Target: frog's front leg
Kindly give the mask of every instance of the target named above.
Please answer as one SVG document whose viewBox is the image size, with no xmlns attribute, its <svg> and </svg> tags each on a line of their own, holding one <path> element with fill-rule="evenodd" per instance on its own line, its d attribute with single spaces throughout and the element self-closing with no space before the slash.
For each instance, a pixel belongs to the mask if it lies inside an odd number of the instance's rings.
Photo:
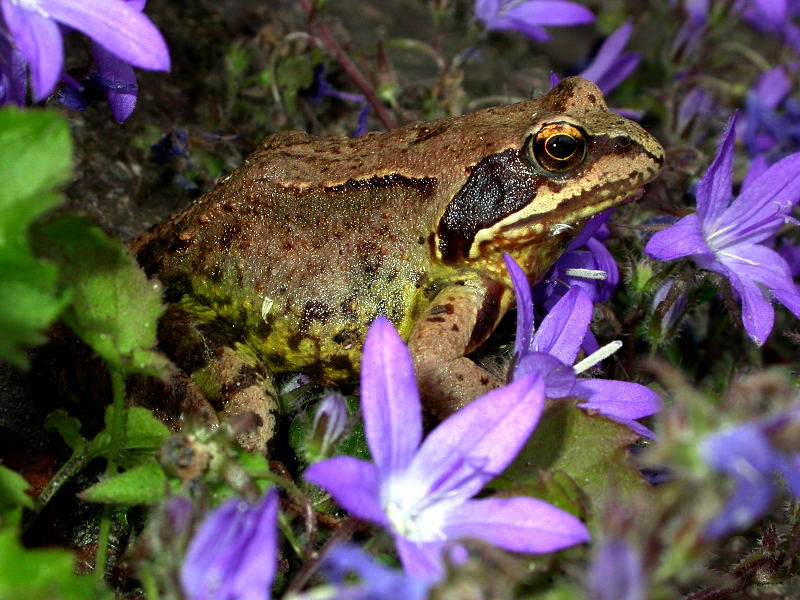
<svg viewBox="0 0 800 600">
<path fill-rule="evenodd" d="M 430 305 L 417 320 L 408 341 L 408 346 L 414 360 L 415 371 L 426 408 L 440 418 L 444 418 L 486 392 L 502 385 L 503 381 L 479 366 L 465 356 L 488 338 L 503 315 L 508 309 L 513 296 L 505 286 L 497 282 L 482 280 L 461 285 L 451 285 L 439 292 Z"/>
</svg>

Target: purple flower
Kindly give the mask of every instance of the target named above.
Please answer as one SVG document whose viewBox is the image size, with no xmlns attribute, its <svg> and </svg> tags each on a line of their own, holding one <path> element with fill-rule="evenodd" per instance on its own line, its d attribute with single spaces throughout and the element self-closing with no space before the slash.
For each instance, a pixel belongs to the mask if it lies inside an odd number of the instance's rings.
<svg viewBox="0 0 800 600">
<path fill-rule="evenodd" d="M 760 76 L 747 96 L 742 138 L 746 148 L 751 157 L 766 157 L 767 162 L 772 162 L 798 150 L 800 146 L 800 104 L 790 94 L 792 88 L 791 83 L 783 67 L 777 67 Z"/>
<path fill-rule="evenodd" d="M 329 393 L 317 406 L 311 429 L 311 436 L 312 456 L 309 462 L 314 462 L 330 455 L 336 444 L 341 439 L 348 421 L 347 409 L 344 397 L 338 393 Z"/>
<path fill-rule="evenodd" d="M 589 65 L 582 71 L 578 75 L 593 82 L 607 95 L 623 81 L 637 67 L 640 60 L 640 54 L 631 52 L 627 53 L 622 52 L 632 32 L 632 21 L 627 21 L 607 38 L 600 47 Z M 560 80 L 555 74 L 551 74 L 551 86 L 556 85 Z"/>
<path fill-rule="evenodd" d="M 26 64 L 22 55 L 6 38 L 5 32 L 0 26 L 0 106 L 11 103 L 22 106 L 25 102 L 26 92 Z"/>
<path fill-rule="evenodd" d="M 333 548 L 323 561 L 321 571 L 335 585 L 319 587 L 304 594 L 293 595 L 291 600 L 425 600 L 429 586 L 427 582 L 410 576 L 375 562 L 373 558 L 360 548 L 352 544 L 341 544 Z M 358 581 L 353 581 L 352 575 L 358 575 Z"/>
<path fill-rule="evenodd" d="M 168 70 L 170 66 L 168 50 L 162 36 L 150 20 L 136 8 L 144 3 L 140 0 L 129 2 L 123 0 L 0 0 L 0 7 L 8 29 L 15 44 L 28 63 L 34 100 L 43 100 L 54 88 L 61 75 L 63 62 L 62 35 L 59 24 L 81 31 L 92 39 L 95 44 L 118 59 L 137 67 L 152 70 Z M 112 69 L 106 65 L 108 72 Z"/>
<path fill-rule="evenodd" d="M 540 500 L 526 497 L 472 499 L 488 481 L 497 476 L 515 457 L 532 432 L 544 408 L 543 383 L 537 375 L 522 377 L 505 387 L 488 392 L 445 420 L 422 441 L 421 407 L 410 354 L 387 318 L 380 316 L 369 329 L 364 346 L 361 373 L 361 400 L 366 436 L 374 463 L 347 456 L 333 458 L 308 467 L 305 478 L 329 491 L 336 501 L 353 515 L 381 525 L 393 533 L 403 567 L 411 575 L 434 581 L 443 574 L 442 553 L 461 538 L 475 538 L 511 551 L 531 553 L 551 552 L 588 540 L 588 531 L 576 518 Z"/>
<path fill-rule="evenodd" d="M 646 590 L 642 558 L 626 542 L 617 538 L 609 538 L 601 544 L 591 565 L 588 576 L 589 590 L 589 597 L 593 600 L 646 600 Z"/>
<path fill-rule="evenodd" d="M 319 64 L 314 67 L 314 77 L 309 92 L 311 96 L 309 101 L 315 104 L 321 102 L 324 97 L 332 97 L 343 101 L 355 103 L 361 108 L 357 123 L 357 127 L 353 135 L 354 137 L 358 137 L 366 133 L 367 125 L 367 118 L 370 111 L 370 106 L 365 97 L 360 94 L 344 92 L 338 90 L 328 83 L 326 77 L 326 70 L 324 65 Z"/>
<path fill-rule="evenodd" d="M 476 17 L 483 22 L 487 30 L 497 30 L 504 31 L 511 30 L 521 32 L 536 41 L 545 42 L 551 38 L 542 26 L 565 26 L 592 23 L 596 19 L 589 9 L 573 2 L 561 0 L 476 0 L 474 6 Z"/>
<path fill-rule="evenodd" d="M 581 286 L 586 292 L 593 303 L 604 302 L 610 298 L 619 280 L 619 271 L 615 260 L 602 242 L 610 235 L 605 225 L 614 209 L 610 209 L 591 218 L 569 245 L 565 251 L 539 283 L 534 286 L 533 293 L 536 306 L 548 310 L 573 286 Z"/>
<path fill-rule="evenodd" d="M 251 505 L 240 499 L 231 499 L 222 504 L 208 515 L 191 541 L 180 574 L 181 585 L 188 600 L 268 600 L 271 595 L 271 586 L 275 575 L 277 560 L 277 527 L 278 493 L 272 488 L 258 504 Z"/>
<path fill-rule="evenodd" d="M 675 119 L 675 130 L 677 135 L 694 143 L 701 140 L 716 105 L 713 96 L 702 87 L 696 86 L 689 91 L 679 105 Z"/>
<path fill-rule="evenodd" d="M 772 330 L 774 315 L 771 298 L 777 299 L 796 315 L 800 317 L 800 296 L 786 261 L 776 252 L 761 243 L 772 237 L 780 226 L 792 219 L 787 215 L 800 198 L 800 153 L 789 156 L 772 166 L 750 182 L 735 199 L 732 193 L 733 148 L 736 116 L 730 121 L 715 159 L 698 185 L 696 193 L 697 213 L 686 216 L 674 225 L 653 235 L 644 251 L 658 260 L 671 260 L 689 255 L 700 268 L 718 273 L 727 278 L 742 301 L 743 328 L 757 345 L 762 345 Z"/>
<path fill-rule="evenodd" d="M 581 345 L 586 343 L 594 306 L 587 294 L 579 287 L 572 287 L 552 308 L 534 333 L 533 326 L 533 308 L 528 281 L 523 271 L 509 255 L 504 257 L 514 287 L 517 301 L 517 323 L 515 347 L 516 363 L 513 375 L 514 380 L 537 372 L 544 380 L 546 398 L 578 397 L 586 400 L 579 407 L 595 411 L 628 427 L 640 435 L 654 437 L 654 433 L 635 420 L 655 414 L 660 410 L 660 400 L 657 394 L 640 384 L 593 378 L 576 378 L 578 374 L 589 368 L 618 349 L 622 343 L 612 343 L 572 366 Z"/>
<path fill-rule="evenodd" d="M 705 530 L 706 538 L 717 539 L 749 526 L 768 510 L 776 491 L 775 474 L 781 474 L 785 479 L 791 492 L 796 498 L 800 498 L 800 444 L 794 435 L 794 447 L 788 452 L 780 451 L 769 437 L 785 429 L 790 430 L 800 424 L 800 406 L 784 413 L 758 421 L 744 423 L 708 436 L 701 443 L 700 449 L 703 457 L 710 467 L 733 478 L 734 488 L 731 497 L 718 515 L 710 521 Z"/>
</svg>

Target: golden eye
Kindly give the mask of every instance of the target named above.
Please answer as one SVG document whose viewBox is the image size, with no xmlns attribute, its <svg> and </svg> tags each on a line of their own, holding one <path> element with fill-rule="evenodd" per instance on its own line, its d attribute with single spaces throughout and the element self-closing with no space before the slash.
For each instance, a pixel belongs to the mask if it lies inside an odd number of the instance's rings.
<svg viewBox="0 0 800 600">
<path fill-rule="evenodd" d="M 527 139 L 525 145 L 525 153 L 528 160 L 533 166 L 550 174 L 560 174 L 574 169 L 582 163 L 586 154 L 586 137 L 583 131 L 577 127 L 566 122 L 546 123 Z"/>
</svg>

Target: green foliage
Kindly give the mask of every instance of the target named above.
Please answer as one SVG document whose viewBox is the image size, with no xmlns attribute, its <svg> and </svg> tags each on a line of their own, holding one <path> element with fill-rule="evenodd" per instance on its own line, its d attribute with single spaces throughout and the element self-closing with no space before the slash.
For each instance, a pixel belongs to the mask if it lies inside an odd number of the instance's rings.
<svg viewBox="0 0 800 600">
<path fill-rule="evenodd" d="M 25 479 L 15 472 L 1 465 L 0 466 L 0 530 L 12 525 L 19 523 L 21 514 L 22 508 L 31 508 L 33 505 L 32 499 L 25 493 L 29 486 Z"/>
<path fill-rule="evenodd" d="M 163 470 L 153 459 L 144 464 L 94 484 L 79 494 L 81 499 L 90 502 L 114 504 L 137 505 L 143 504 L 148 505 L 155 504 L 165 499 L 168 491 L 168 480 Z"/>
<path fill-rule="evenodd" d="M 297 111 L 297 100 L 300 90 L 310 87 L 313 81 L 315 65 L 319 63 L 319 54 L 315 51 L 311 56 L 297 55 L 290 56 L 279 62 L 275 74 L 275 82 L 281 91 L 287 114 L 292 115 Z"/>
<path fill-rule="evenodd" d="M 127 468 L 132 468 L 151 458 L 169 436 L 169 430 L 147 409 L 139 407 L 126 408 L 119 456 L 116 457 L 120 465 Z M 60 410 L 51 414 L 45 425 L 48 430 L 58 432 L 71 449 L 85 453 L 86 461 L 100 457 L 108 457 L 112 446 L 111 433 L 111 421 L 113 406 L 106 408 L 105 419 L 106 427 L 90 441 L 79 435 L 80 422 Z"/>
<path fill-rule="evenodd" d="M 18 543 L 15 529 L 0 530 L 0 600 L 92 600 L 111 599 L 112 595 L 102 583 L 91 577 L 74 575 L 75 565 L 75 558 L 71 553 L 64 550 L 27 550 Z"/>
<path fill-rule="evenodd" d="M 515 460 L 501 476 L 489 485 L 496 490 L 514 489 L 518 493 L 521 487 L 530 494 L 544 499 L 577 515 L 587 498 L 596 508 L 609 498 L 628 498 L 646 488 L 647 484 L 631 462 L 627 448 L 639 438 L 631 430 L 599 415 L 588 414 L 570 401 L 556 400 L 549 403 L 532 437 Z"/>
<path fill-rule="evenodd" d="M 85 219 L 71 215 L 61 215 L 36 228 L 42 252 L 59 266 L 59 286 L 72 297 L 72 302 L 64 314 L 64 318 L 71 328 L 114 368 L 121 371 L 163 375 L 167 360 L 155 350 L 157 321 L 162 311 L 160 285 L 148 279 L 121 243 L 108 237 L 98 228 Z"/>
<path fill-rule="evenodd" d="M 44 341 L 43 331 L 61 311 L 66 303 L 68 296 L 56 287 L 56 269 L 54 265 L 36 256 L 30 248 L 28 229 L 32 222 L 61 201 L 56 188 L 68 179 L 72 157 L 72 149 L 68 128 L 63 118 L 56 113 L 47 111 L 23 112 L 11 106 L 0 110 L 0 179 L 4 183 L 0 188 L 0 279 L 4 282 L 0 289 L 0 358 L 23 368 L 28 367 L 28 359 L 22 347 Z"/>
</svg>

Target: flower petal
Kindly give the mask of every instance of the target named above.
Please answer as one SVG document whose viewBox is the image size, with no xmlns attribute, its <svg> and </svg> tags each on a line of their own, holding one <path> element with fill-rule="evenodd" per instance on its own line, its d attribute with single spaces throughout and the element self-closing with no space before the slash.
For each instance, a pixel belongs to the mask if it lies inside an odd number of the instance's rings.
<svg viewBox="0 0 800 600">
<path fill-rule="evenodd" d="M 767 477 L 758 477 L 754 478 L 737 478 L 734 491 L 729 500 L 717 516 L 708 523 L 704 533 L 705 537 L 712 539 L 718 539 L 736 531 L 746 528 L 767 511 L 774 495 L 774 483 Z"/>
<path fill-rule="evenodd" d="M 595 21 L 595 16 L 589 9 L 576 3 L 562 0 L 529 0 L 513 6 L 505 12 L 506 16 L 535 26 L 564 26 L 591 23 Z"/>
<path fill-rule="evenodd" d="M 40 7 L 53 19 L 84 33 L 93 40 L 123 60 L 139 68 L 164 71 L 170 69 L 170 61 L 168 49 L 162 35 L 148 17 L 123 0 L 38 0 Z"/>
<path fill-rule="evenodd" d="M 630 53 L 623 55 L 622 52 L 630 36 L 632 29 L 632 24 L 629 20 L 615 31 L 603 42 L 589 67 L 581 72 L 581 76 L 597 84 L 605 94 L 609 93 L 635 69 L 639 62 L 640 58 L 638 54 Z"/>
<path fill-rule="evenodd" d="M 530 373 L 538 373 L 545 383 L 545 397 L 550 398 L 561 398 L 571 395 L 576 383 L 576 374 L 572 367 L 564 364 L 558 359 L 550 354 L 538 352 L 532 352 L 522 356 L 514 368 L 513 379 L 516 380 Z"/>
<path fill-rule="evenodd" d="M 501 388 L 488 392 L 449 417 L 428 435 L 410 466 L 407 474 L 408 480 L 412 481 L 430 497 L 438 497 L 454 502 L 459 498 L 466 499 L 477 493 L 487 481 L 496 476 L 513 460 L 536 426 L 544 405 L 544 383 L 538 375 L 528 375 Z"/>
<path fill-rule="evenodd" d="M 249 541 L 237 557 L 237 567 L 228 587 L 230 597 L 248 598 L 269 600 L 271 585 L 275 575 L 277 564 L 277 516 L 279 504 L 277 490 L 271 489 L 262 502 L 255 507 L 254 520 L 241 540 L 248 539 Z"/>
<path fill-rule="evenodd" d="M 785 216 L 800 199 L 800 153 L 795 153 L 774 164 L 759 176 L 752 180 L 720 218 L 719 227 L 730 226 L 724 235 L 725 244 L 729 240 L 734 243 L 741 242 L 745 236 L 750 243 L 758 243 L 773 235 L 777 228 L 785 222 Z"/>
<path fill-rule="evenodd" d="M 636 552 L 623 540 L 616 538 L 608 538 L 600 545 L 590 569 L 588 577 L 592 600 L 643 600 L 646 596 L 646 587 L 644 577 L 644 569 L 640 555 Z"/>
<path fill-rule="evenodd" d="M 595 302 L 604 302 L 610 298 L 619 281 L 619 270 L 616 262 L 613 256 L 601 241 L 595 238 L 592 238 L 587 241 L 587 247 L 591 253 L 597 269 L 606 272 L 606 279 L 597 282 L 598 294 Z"/>
<path fill-rule="evenodd" d="M 94 44 L 93 55 L 98 74 L 102 85 L 107 87 L 106 97 L 114 118 L 117 122 L 122 123 L 129 118 L 136 106 L 138 89 L 136 76 L 131 65 L 123 61 L 99 44 Z"/>
<path fill-rule="evenodd" d="M 533 332 L 533 307 L 530 284 L 525 273 L 510 255 L 504 253 L 503 258 L 509 273 L 513 285 L 516 298 L 517 312 L 516 335 L 514 350 L 516 357 L 529 352 L 531 343 L 531 336 Z"/>
<path fill-rule="evenodd" d="M 15 44 L 28 63 L 31 76 L 31 84 L 34 101 L 41 101 L 53 91 L 61 73 L 63 62 L 63 46 L 61 34 L 56 23 L 35 11 L 26 9 L 14 2 L 0 2 L 4 19 Z"/>
<path fill-rule="evenodd" d="M 791 269 L 783 257 L 778 252 L 761 245 L 750 245 L 732 246 L 726 249 L 727 256 L 722 256 L 718 259 L 732 271 L 734 271 L 742 278 L 750 279 L 768 288 L 777 299 L 796 316 L 800 319 L 800 294 L 792 276 Z"/>
<path fill-rule="evenodd" d="M 229 500 L 210 513 L 190 544 L 180 575 L 181 584 L 187 597 L 193 600 L 227 597 L 241 598 L 246 597 L 255 600 L 269 600 L 270 590 L 276 567 L 277 512 L 278 504 L 277 492 L 273 489 L 267 493 L 261 502 L 252 506 L 239 499 Z"/>
<path fill-rule="evenodd" d="M 361 403 L 367 442 L 378 470 L 383 476 L 403 469 L 408 465 L 419 446 L 422 435 L 422 419 L 419 395 L 410 353 L 391 323 L 383 316 L 379 316 L 371 326 L 365 339 L 361 369 Z"/>
<path fill-rule="evenodd" d="M 493 498 L 468 501 L 454 508 L 448 515 L 443 530 L 448 539 L 476 538 L 510 551 L 533 553 L 545 553 L 555 551 L 590 540 L 590 536 L 584 525 L 575 517 L 541 500 L 527 497 L 515 497 L 511 498 Z"/>
<path fill-rule="evenodd" d="M 661 398 L 654 392 L 645 386 L 631 382 L 589 378 L 579 379 L 575 389 L 576 395 L 587 400 L 577 405 L 580 408 L 595 411 L 609 419 L 628 427 L 638 434 L 645 437 L 654 438 L 655 434 L 650 430 L 634 420 L 653 415 L 661 410 Z"/>
<path fill-rule="evenodd" d="M 591 321 L 593 310 L 593 305 L 590 298 L 583 289 L 573 286 L 564 295 L 553 307 L 543 320 L 538 330 L 533 336 L 532 349 L 539 352 L 545 352 L 557 358 L 567 365 L 572 365 Z"/>
<path fill-rule="evenodd" d="M 696 195 L 697 211 L 704 230 L 707 230 L 714 225 L 719 217 L 728 206 L 732 196 L 732 180 L 733 158 L 737 115 L 735 112 L 729 121 L 716 155 L 697 187 Z"/>
<path fill-rule="evenodd" d="M 770 333 L 774 323 L 774 310 L 769 300 L 765 297 L 764 293 L 757 283 L 751 279 L 739 276 L 734 270 L 722 264 L 724 274 L 740 297 L 742 302 L 742 319 L 745 330 L 754 343 L 759 346 L 763 345 Z"/>
<path fill-rule="evenodd" d="M 395 540 L 399 555 L 404 571 L 410 575 L 430 582 L 438 580 L 443 576 L 443 566 L 441 556 L 445 544 L 436 542 L 419 543 L 410 541 L 397 535 Z"/>
<path fill-rule="evenodd" d="M 697 214 L 689 214 L 670 227 L 654 234 L 647 243 L 644 250 L 649 256 L 663 261 L 672 260 L 686 256 L 705 254 L 711 254 L 711 250 L 705 240 Z"/>
<path fill-rule="evenodd" d="M 340 456 L 316 463 L 308 467 L 304 474 L 306 480 L 327 490 L 340 505 L 353 515 L 387 527 L 388 521 L 380 504 L 380 485 L 378 472 L 372 463 L 346 456 Z"/>
</svg>

